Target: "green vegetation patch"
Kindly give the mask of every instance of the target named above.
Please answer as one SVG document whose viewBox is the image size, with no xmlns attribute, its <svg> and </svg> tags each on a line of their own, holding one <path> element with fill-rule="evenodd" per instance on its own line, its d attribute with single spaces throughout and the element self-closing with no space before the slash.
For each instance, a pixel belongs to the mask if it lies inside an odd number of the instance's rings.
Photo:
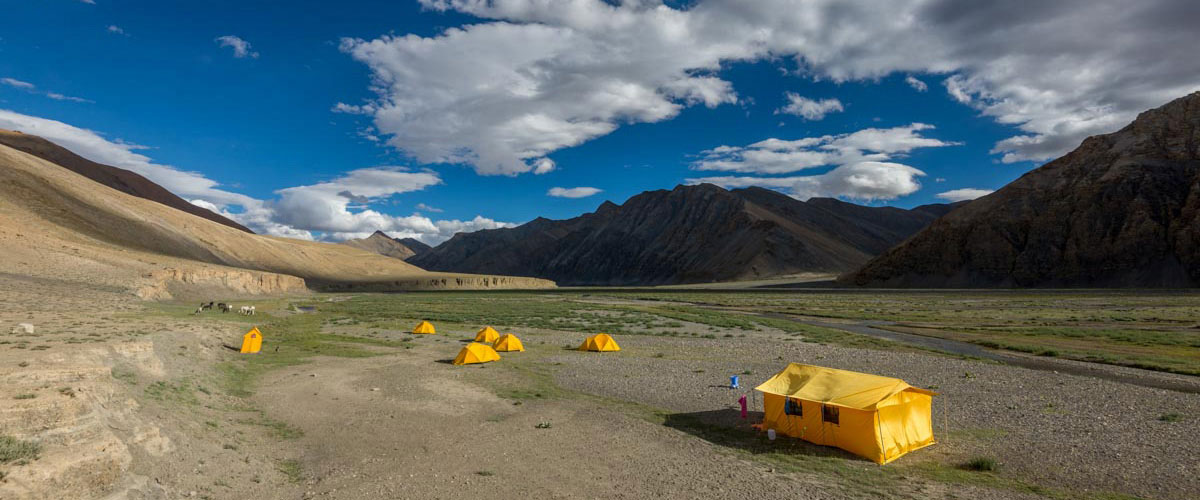
<svg viewBox="0 0 1200 500">
<path fill-rule="evenodd" d="M 7 435 L 0 435 L 0 463 L 7 463 L 11 462 L 24 463 L 38 458 L 41 452 L 41 445 L 36 442 L 18 439 Z"/>
</svg>

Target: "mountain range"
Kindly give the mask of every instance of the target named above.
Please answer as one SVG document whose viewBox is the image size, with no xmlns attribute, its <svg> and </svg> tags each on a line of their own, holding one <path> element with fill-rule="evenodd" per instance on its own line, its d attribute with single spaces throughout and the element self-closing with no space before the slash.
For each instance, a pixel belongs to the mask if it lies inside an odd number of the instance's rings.
<svg viewBox="0 0 1200 500">
<path fill-rule="evenodd" d="M 852 285 L 922 287 L 1200 287 L 1200 91 L 1140 114 L 1131 124 L 1114 133 L 1091 137 L 1070 153 L 1024 175 L 994 193 L 975 200 L 934 222 L 925 230 L 840 280 Z"/>
<path fill-rule="evenodd" d="M 771 190 L 754 187 L 730 191 L 708 183 L 640 193 L 620 205 L 605 201 L 595 212 L 565 220 L 537 219 L 517 227 L 455 234 L 450 240 L 407 261 L 429 270 L 463 272 L 489 272 L 546 278 L 563 285 L 655 285 L 752 279 L 804 272 L 837 273 L 851 270 L 915 233 L 940 216 L 954 209 L 952 205 L 926 205 L 909 210 L 890 207 L 868 207 L 825 198 L 804 202 Z"/>
</svg>

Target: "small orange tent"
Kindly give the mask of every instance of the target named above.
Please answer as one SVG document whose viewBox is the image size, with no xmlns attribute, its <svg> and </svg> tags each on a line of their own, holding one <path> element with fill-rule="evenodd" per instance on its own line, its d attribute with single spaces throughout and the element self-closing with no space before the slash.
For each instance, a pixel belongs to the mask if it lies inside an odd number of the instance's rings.
<svg viewBox="0 0 1200 500">
<path fill-rule="evenodd" d="M 426 321 L 422 321 L 413 329 L 412 333 L 417 334 L 435 334 L 435 328 L 430 322 Z"/>
<path fill-rule="evenodd" d="M 261 349 L 263 340 L 261 332 L 255 327 L 254 327 L 244 335 L 240 353 L 258 353 Z"/>
<path fill-rule="evenodd" d="M 500 357 L 492 347 L 481 343 L 472 342 L 462 348 L 452 363 L 455 365 L 460 365 L 491 362 L 500 360 Z"/>
<path fill-rule="evenodd" d="M 476 332 L 477 334 L 474 339 L 475 342 L 479 342 L 491 344 L 497 341 L 500 336 L 496 330 L 490 326 L 488 326 Z"/>
<path fill-rule="evenodd" d="M 525 351 L 525 350 L 521 341 L 518 337 L 511 333 L 507 333 L 499 337 L 493 345 L 495 350 L 501 352 Z"/>
<path fill-rule="evenodd" d="M 619 351 L 620 348 L 616 341 L 608 334 L 601 333 L 588 337 L 578 349 L 584 351 L 595 351 L 600 352 Z"/>
<path fill-rule="evenodd" d="M 912 386 L 899 379 L 830 368 L 792 363 L 755 389 L 764 395 L 764 428 L 822 445 L 835 446 L 883 465 L 911 451 L 935 444 L 932 428 L 931 407 L 933 392 Z"/>
</svg>

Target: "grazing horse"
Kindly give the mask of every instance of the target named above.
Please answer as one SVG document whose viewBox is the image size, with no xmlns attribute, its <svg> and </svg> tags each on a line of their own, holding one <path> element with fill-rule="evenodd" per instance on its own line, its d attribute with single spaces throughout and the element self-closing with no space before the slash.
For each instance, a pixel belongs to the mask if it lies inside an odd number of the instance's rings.
<svg viewBox="0 0 1200 500">
<path fill-rule="evenodd" d="M 223 313 L 227 313 L 231 311 L 233 309 L 233 305 L 231 304 L 222 303 L 218 303 L 217 306 L 219 310 Z"/>
<path fill-rule="evenodd" d="M 243 306 L 239 309 L 239 313 L 245 315 L 255 315 L 256 310 L 256 306 Z"/>
</svg>

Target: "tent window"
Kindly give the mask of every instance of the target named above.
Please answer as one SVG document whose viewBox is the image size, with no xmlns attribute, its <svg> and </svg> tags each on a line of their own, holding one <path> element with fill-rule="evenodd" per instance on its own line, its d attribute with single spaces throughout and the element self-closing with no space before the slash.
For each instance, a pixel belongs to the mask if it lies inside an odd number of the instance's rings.
<svg viewBox="0 0 1200 500">
<path fill-rule="evenodd" d="M 822 410 L 822 421 L 831 423 L 835 425 L 839 425 L 839 408 L 835 406 L 827 405 L 823 405 Z"/>
<path fill-rule="evenodd" d="M 802 406 L 800 400 L 790 398 L 786 398 L 785 403 L 785 414 L 792 416 L 802 416 Z"/>
</svg>

